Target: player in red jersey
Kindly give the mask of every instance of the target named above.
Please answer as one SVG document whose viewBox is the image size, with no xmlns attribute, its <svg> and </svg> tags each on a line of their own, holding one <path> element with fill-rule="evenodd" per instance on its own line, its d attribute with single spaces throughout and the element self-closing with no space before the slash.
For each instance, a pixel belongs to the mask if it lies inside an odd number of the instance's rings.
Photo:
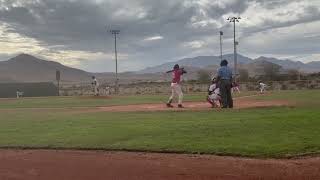
<svg viewBox="0 0 320 180">
<path fill-rule="evenodd" d="M 183 93 L 181 87 L 181 76 L 186 73 L 188 73 L 182 68 L 180 68 L 178 64 L 176 64 L 173 69 L 174 70 L 168 71 L 166 72 L 168 73 L 172 73 L 172 78 L 171 87 L 172 93 L 166 105 L 171 108 L 173 107 L 172 104 L 171 104 L 176 93 L 178 96 L 178 106 L 179 108 L 183 108 L 182 102 L 183 98 Z"/>
</svg>

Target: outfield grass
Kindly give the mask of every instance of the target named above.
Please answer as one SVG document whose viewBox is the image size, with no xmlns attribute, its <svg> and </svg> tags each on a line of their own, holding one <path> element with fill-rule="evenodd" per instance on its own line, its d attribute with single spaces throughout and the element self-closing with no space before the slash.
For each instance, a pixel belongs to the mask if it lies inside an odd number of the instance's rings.
<svg viewBox="0 0 320 180">
<path fill-rule="evenodd" d="M 77 113 L 66 110 L 49 109 L 39 111 L 35 110 L 19 109 L 2 110 L 0 114 L 0 147 L 64 148 L 81 149 L 131 150 L 146 151 L 169 151 L 189 153 L 198 153 L 234 155 L 257 157 L 283 157 L 307 154 L 320 153 L 320 115 L 319 108 L 320 102 L 311 105 L 307 102 L 316 102 L 315 99 L 320 99 L 320 91 L 290 91 L 275 93 L 269 96 L 255 97 L 261 99 L 286 99 L 299 102 L 298 107 L 285 107 L 263 108 L 240 110 L 189 112 L 144 112 L 112 113 L 108 112 L 90 113 Z"/>
<path fill-rule="evenodd" d="M 264 100 L 273 100 L 275 99 L 279 100 L 283 100 L 292 101 L 296 103 L 299 103 L 298 106 L 307 106 L 311 107 L 316 106 L 314 107 L 319 107 L 320 103 L 320 90 L 303 90 L 299 91 L 280 91 L 274 92 L 271 94 L 267 96 L 260 96 L 254 97 L 255 99 Z"/>
<path fill-rule="evenodd" d="M 135 104 L 158 103 L 165 103 L 168 99 L 169 95 L 138 95 L 134 96 L 113 96 L 109 98 L 83 97 L 55 97 L 33 98 L 9 99 L 0 99 L 0 109 L 19 108 L 55 108 L 78 107 L 90 107 L 107 106 L 118 105 Z M 198 93 L 196 94 L 186 94 L 184 99 L 187 101 L 204 101 L 207 93 Z M 236 96 L 244 96 L 253 94 L 256 92 L 245 92 L 240 94 L 236 94 Z"/>
</svg>

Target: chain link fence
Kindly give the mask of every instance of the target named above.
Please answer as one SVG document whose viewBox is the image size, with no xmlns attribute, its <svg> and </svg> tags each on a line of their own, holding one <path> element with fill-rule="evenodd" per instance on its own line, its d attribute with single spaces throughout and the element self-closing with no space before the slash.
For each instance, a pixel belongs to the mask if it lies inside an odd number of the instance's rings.
<svg viewBox="0 0 320 180">
<path fill-rule="evenodd" d="M 150 94 L 166 94 L 171 93 L 170 82 L 138 82 L 140 83 L 124 84 L 120 84 L 119 89 L 120 95 L 127 95 Z M 277 91 L 280 90 L 297 90 L 316 89 L 320 89 L 320 79 L 313 80 L 287 81 L 274 81 L 264 82 L 267 86 L 267 90 Z M 94 95 L 93 90 L 93 86 L 89 83 L 82 83 L 70 84 L 65 83 L 61 85 L 60 95 L 65 96 L 85 96 Z M 182 88 L 185 93 L 207 92 L 209 84 L 193 82 L 182 82 Z M 240 87 L 241 91 L 259 91 L 259 82 L 241 82 Z M 100 84 L 99 89 L 100 95 L 110 95 L 115 94 L 115 89 L 114 85 L 106 84 Z"/>
</svg>

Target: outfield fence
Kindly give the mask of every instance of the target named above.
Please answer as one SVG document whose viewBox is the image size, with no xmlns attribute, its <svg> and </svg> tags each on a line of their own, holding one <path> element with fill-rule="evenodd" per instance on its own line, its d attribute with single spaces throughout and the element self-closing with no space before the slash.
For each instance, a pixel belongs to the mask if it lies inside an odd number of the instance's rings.
<svg viewBox="0 0 320 180">
<path fill-rule="evenodd" d="M 120 84 L 120 94 L 123 95 L 154 94 L 167 94 L 171 92 L 170 86 L 170 82 L 139 82 L 141 83 L 124 84 Z M 297 90 L 316 89 L 320 89 L 320 78 L 315 80 L 311 80 L 289 81 L 276 81 L 264 82 L 267 86 L 267 90 L 277 91 L 280 90 Z M 84 96 L 93 95 L 93 86 L 89 83 L 75 83 L 69 84 L 65 83 L 61 85 L 60 94 L 64 96 Z M 208 88 L 209 84 L 204 83 L 188 82 L 183 82 L 182 84 L 183 92 L 187 93 L 206 92 Z M 259 86 L 258 82 L 241 82 L 240 87 L 241 91 L 259 91 Z M 101 95 L 105 95 L 114 94 L 114 86 L 107 84 L 101 84 L 99 88 Z"/>
<path fill-rule="evenodd" d="M 19 92 L 19 95 L 25 97 L 35 97 L 54 96 L 58 96 L 58 90 L 57 86 L 53 83 L 49 82 L 41 82 L 37 83 L 0 83 L 0 98 L 12 98 L 17 97 L 17 92 Z"/>
</svg>

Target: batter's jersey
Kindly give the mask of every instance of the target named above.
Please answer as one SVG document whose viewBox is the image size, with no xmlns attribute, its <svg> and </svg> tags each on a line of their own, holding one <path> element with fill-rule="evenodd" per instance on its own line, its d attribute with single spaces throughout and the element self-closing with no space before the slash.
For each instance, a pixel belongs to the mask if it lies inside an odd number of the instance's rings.
<svg viewBox="0 0 320 180">
<path fill-rule="evenodd" d="M 179 69 L 175 70 L 172 72 L 172 83 L 178 83 L 178 85 L 181 81 L 181 77 L 183 74 L 183 70 Z"/>
</svg>

